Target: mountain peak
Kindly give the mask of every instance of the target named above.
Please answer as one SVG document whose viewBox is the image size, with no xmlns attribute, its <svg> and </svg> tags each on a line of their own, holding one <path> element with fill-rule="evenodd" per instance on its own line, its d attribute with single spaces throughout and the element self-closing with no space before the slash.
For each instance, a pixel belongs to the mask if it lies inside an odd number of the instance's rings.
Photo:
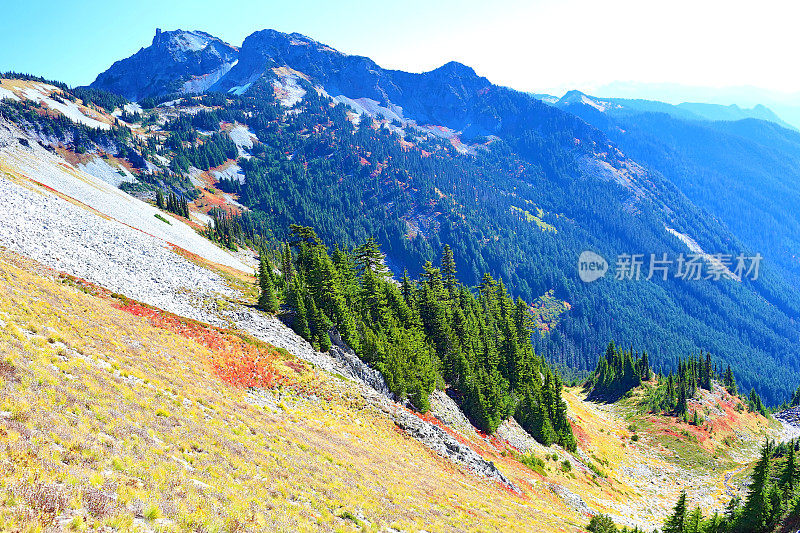
<svg viewBox="0 0 800 533">
<path fill-rule="evenodd" d="M 184 52 L 199 51 L 207 47 L 211 42 L 216 41 L 222 42 L 221 40 L 205 32 L 197 30 L 186 31 L 179 29 L 171 31 L 163 31 L 158 27 L 152 42 L 152 47 L 175 47 Z"/>
<path fill-rule="evenodd" d="M 216 37 L 205 32 L 196 30 L 178 30 L 167 31 L 157 28 L 150 47 L 142 48 L 130 57 L 116 62 L 106 71 L 100 74 L 90 86 L 111 91 L 122 95 L 131 100 L 139 100 L 149 97 L 175 92 L 195 92 L 204 90 L 214 83 L 231 68 L 238 58 L 238 49 Z"/>
<path fill-rule="evenodd" d="M 440 73 L 462 77 L 470 77 L 479 78 L 474 69 L 462 63 L 455 61 L 450 61 L 430 72 L 432 73 Z"/>
</svg>

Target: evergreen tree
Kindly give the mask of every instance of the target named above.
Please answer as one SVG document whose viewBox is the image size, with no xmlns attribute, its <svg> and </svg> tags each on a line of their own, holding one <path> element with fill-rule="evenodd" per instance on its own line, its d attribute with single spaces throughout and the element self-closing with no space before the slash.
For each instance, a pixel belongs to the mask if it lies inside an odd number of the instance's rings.
<svg viewBox="0 0 800 533">
<path fill-rule="evenodd" d="M 723 383 L 730 394 L 734 395 L 738 394 L 736 381 L 733 374 L 731 368 L 729 363 L 724 376 Z"/>
<path fill-rule="evenodd" d="M 513 300 L 501 280 L 497 281 L 486 275 L 476 294 L 455 279 L 455 261 L 451 251 L 443 254 L 444 272 L 427 261 L 420 280 L 414 281 L 405 273 L 399 286 L 386 279 L 382 255 L 374 238 L 350 251 L 337 248 L 330 255 L 312 228 L 291 225 L 290 246 L 284 246 L 281 256 L 288 320 L 293 329 L 319 349 L 327 350 L 332 340 L 327 332 L 334 327 L 345 343 L 364 361 L 381 372 L 392 392 L 423 412 L 429 408 L 429 397 L 437 383 L 446 382 L 452 395 L 478 429 L 491 433 L 512 414 L 516 414 L 524 428 L 542 442 L 558 444 L 575 451 L 576 442 L 561 393 L 563 383 L 543 359 L 535 354 L 531 340 L 534 323 L 528 304 L 521 299 Z M 638 380 L 642 369 L 629 360 L 626 367 L 632 379 Z"/>
<path fill-rule="evenodd" d="M 288 284 L 292 280 L 294 272 L 291 249 L 288 243 L 284 243 L 282 251 L 281 262 L 281 268 L 285 283 Z"/>
<path fill-rule="evenodd" d="M 164 210 L 166 209 L 166 205 L 164 196 L 161 190 L 159 188 L 156 193 L 156 204 L 158 208 Z"/>
<path fill-rule="evenodd" d="M 323 310 L 319 308 L 311 294 L 307 294 L 305 303 L 311 336 L 312 343 L 316 349 L 323 352 L 327 352 L 331 347 L 331 342 L 329 332 L 333 324 L 331 320 L 326 316 Z"/>
<path fill-rule="evenodd" d="M 287 305 L 294 311 L 294 315 L 291 326 L 296 333 L 308 341 L 312 340 L 305 303 L 304 291 L 298 279 L 295 277 L 289 285 L 287 296 Z"/>
<path fill-rule="evenodd" d="M 410 278 L 408 274 L 407 270 L 404 270 L 401 280 L 401 293 L 407 304 L 411 305 L 413 300 L 413 286 Z"/>
<path fill-rule="evenodd" d="M 786 462 L 780 480 L 780 485 L 786 488 L 789 494 L 792 494 L 800 481 L 800 465 L 797 464 L 796 453 L 796 445 L 794 441 L 791 441 L 788 446 Z"/>
<path fill-rule="evenodd" d="M 702 512 L 700 508 L 696 507 L 692 513 L 687 517 L 685 525 L 685 533 L 703 533 L 702 526 L 703 517 L 702 516 Z"/>
<path fill-rule="evenodd" d="M 449 245 L 445 244 L 443 248 L 441 267 L 442 277 L 445 289 L 452 295 L 454 294 L 457 282 L 456 275 L 456 266 L 452 250 Z"/>
<path fill-rule="evenodd" d="M 639 365 L 641 370 L 640 372 L 641 380 L 644 381 L 649 381 L 651 377 L 652 372 L 650 367 L 648 354 L 645 352 L 643 352 Z"/>
<path fill-rule="evenodd" d="M 760 458 L 753 471 L 751 482 L 741 515 L 738 521 L 738 529 L 754 532 L 765 531 L 773 518 L 773 503 L 770 498 L 771 483 L 770 479 L 772 455 L 772 444 L 767 440 L 762 448 Z"/>
<path fill-rule="evenodd" d="M 355 249 L 354 254 L 357 264 L 362 271 L 365 269 L 369 270 L 374 274 L 380 277 L 385 278 L 391 276 L 384 263 L 384 255 L 380 250 L 380 246 L 373 237 L 369 237 L 367 241 Z"/>
<path fill-rule="evenodd" d="M 276 313 L 279 306 L 273 283 L 271 270 L 267 260 L 262 253 L 260 257 L 258 276 L 259 290 L 258 306 L 263 310 L 272 313 Z"/>
<path fill-rule="evenodd" d="M 678 501 L 671 516 L 666 521 L 664 525 L 663 533 L 686 533 L 686 523 L 687 499 L 686 492 L 682 491 Z"/>
<path fill-rule="evenodd" d="M 586 529 L 591 533 L 618 533 L 618 529 L 612 520 L 608 515 L 599 514 L 592 517 Z"/>
</svg>

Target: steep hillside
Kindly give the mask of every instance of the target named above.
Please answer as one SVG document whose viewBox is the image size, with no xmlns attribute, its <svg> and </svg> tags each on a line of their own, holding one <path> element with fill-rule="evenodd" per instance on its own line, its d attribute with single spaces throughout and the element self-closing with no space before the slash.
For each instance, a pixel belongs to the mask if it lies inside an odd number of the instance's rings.
<svg viewBox="0 0 800 533">
<path fill-rule="evenodd" d="M 549 334 L 537 341 L 539 350 L 561 367 L 589 371 L 609 338 L 623 339 L 645 348 L 667 369 L 674 363 L 671 354 L 708 350 L 735 368 L 743 387 L 755 386 L 768 403 L 781 402 L 798 378 L 779 381 L 766 378 L 782 370 L 795 375 L 799 370 L 784 353 L 800 353 L 800 337 L 791 322 L 799 317 L 797 288 L 767 263 L 756 280 L 694 280 L 687 285 L 674 270 L 666 280 L 614 280 L 619 254 L 641 254 L 644 263 L 666 253 L 675 267 L 679 257 L 695 254 L 709 267 L 713 256 L 749 257 L 757 253 L 657 172 L 649 171 L 600 131 L 575 116 L 525 94 L 492 84 L 464 65 L 451 63 L 428 73 L 416 74 L 385 70 L 367 58 L 347 55 L 301 35 L 264 30 L 245 39 L 236 65 L 213 88 L 229 92 L 169 102 L 146 113 L 142 121 L 161 123 L 180 111 L 195 118 L 164 124 L 161 134 L 155 124 L 150 125 L 154 154 L 171 161 L 151 184 L 181 190 L 192 199 L 196 193 L 169 173 L 192 177 L 228 194 L 248 210 L 239 222 L 245 233 L 285 237 L 289 223 L 313 226 L 325 242 L 352 247 L 375 235 L 396 275 L 441 255 L 445 243 L 453 249 L 458 267 L 467 284 L 476 285 L 485 271 L 503 280 L 513 292 L 532 302 L 549 291 L 570 306 Z M 261 141 L 237 163 L 197 149 L 206 132 L 227 131 L 242 124 Z M 584 250 L 599 252 L 613 267 L 601 282 L 586 285 L 577 277 L 577 259 Z M 233 149 L 214 138 L 220 154 Z M 760 364 L 772 365 L 772 372 L 760 372 Z M 192 166 L 209 174 L 199 177 Z"/>
<path fill-rule="evenodd" d="M 215 176 L 236 166 L 257 184 L 253 168 L 269 160 L 283 144 L 266 142 L 274 122 L 240 122 L 236 106 L 255 105 L 244 97 L 191 99 L 126 117 L 72 101 L 83 116 L 109 124 L 108 130 L 90 130 L 58 118 L 58 100 L 71 101 L 64 90 L 35 81 L 36 90 L 47 97 L 44 105 L 24 105 L 29 79 L 3 83 L 21 101 L 5 106 L 0 124 L 0 246 L 0 437 L 0 529 L 25 530 L 54 525 L 60 529 L 164 530 L 393 531 L 582 531 L 592 514 L 605 513 L 621 524 L 651 528 L 661 525 L 682 486 L 705 511 L 725 506 L 736 489 L 727 475 L 750 463 L 763 436 L 780 437 L 782 427 L 734 406 L 739 402 L 718 388 L 695 399 L 714 431 L 650 413 L 640 400 L 647 388 L 615 405 L 593 404 L 579 389 L 564 389 L 565 410 L 577 441 L 575 452 L 539 444 L 510 417 L 490 436 L 477 431 L 440 386 L 431 396 L 429 413 L 421 414 L 393 400 L 381 375 L 338 346 L 321 353 L 273 316 L 255 308 L 254 258 L 242 241 L 260 244 L 258 209 L 240 204 L 242 240 L 227 240 L 223 221 L 202 235 L 206 204 L 235 206 L 250 194 L 240 190 L 238 199 L 215 187 L 238 179 Z M 416 138 L 381 140 L 385 133 L 370 128 L 357 143 L 375 150 L 404 146 L 411 155 L 430 147 L 430 155 L 418 158 L 489 172 L 472 158 L 460 158 L 451 143 Z M 544 242 L 573 231 L 571 224 L 532 206 L 512 212 L 504 206 L 497 210 L 520 228 L 534 227 Z M 231 113 L 195 145 L 167 142 L 185 116 L 210 123 L 209 112 Z M 118 175 L 123 187 L 147 199 L 157 191 L 196 193 L 188 217 L 161 209 L 118 190 Z M 181 173 L 169 171 L 172 160 L 218 157 L 204 145 L 229 147 L 230 138 L 238 160 Z M 570 305 L 543 291 L 537 319 L 556 329 Z M 328 103 L 304 97 L 301 117 L 318 126 Z M 135 168 L 124 150 L 135 150 L 144 163 Z M 300 131 L 296 154 L 311 154 L 312 144 L 302 144 Z M 455 195 L 459 187 L 442 183 L 438 193 Z M 653 479 L 674 479 L 681 485 L 657 483 Z"/>
<path fill-rule="evenodd" d="M 800 228 L 795 207 L 800 200 L 798 189 L 800 178 L 797 171 L 800 152 L 800 134 L 765 121 L 752 119 L 734 121 L 700 122 L 654 111 L 621 113 L 616 110 L 600 110 L 586 103 L 564 101 L 556 104 L 602 129 L 629 155 L 670 180 L 695 203 L 720 219 L 751 249 L 758 250 L 787 274 L 793 284 L 800 278 L 800 264 L 793 251 L 797 248 Z"/>
<path fill-rule="evenodd" d="M 484 480 L 398 430 L 387 401 L 352 382 L 320 371 L 288 354 L 245 336 L 165 314 L 2 252 L 0 303 L 0 383 L 4 397 L 0 410 L 4 497 L 0 506 L 1 527 L 12 530 L 55 523 L 66 529 L 104 526 L 168 531 L 192 529 L 309 531 L 366 530 L 581 531 L 590 514 L 607 512 L 619 523 L 652 527 L 659 525 L 682 486 L 705 510 L 726 504 L 728 472 L 739 469 L 768 427 L 757 416 L 737 414 L 723 393 L 699 400 L 712 409 L 723 405 L 728 424 L 712 434 L 640 416 L 629 404 L 607 407 L 586 402 L 578 391 L 566 391 L 570 414 L 581 439 L 575 456 L 556 447 L 543 449 L 511 422 L 494 437 L 481 436 L 445 403 L 434 402 L 433 422 L 495 464 L 513 485 Z M 677 482 L 667 484 L 653 483 L 657 475 Z"/>
</svg>

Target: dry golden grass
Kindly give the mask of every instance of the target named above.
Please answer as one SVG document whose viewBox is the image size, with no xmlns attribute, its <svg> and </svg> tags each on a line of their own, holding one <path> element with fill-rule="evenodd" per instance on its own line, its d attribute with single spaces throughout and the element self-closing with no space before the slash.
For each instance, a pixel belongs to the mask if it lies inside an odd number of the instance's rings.
<svg viewBox="0 0 800 533">
<path fill-rule="evenodd" d="M 4 254 L 0 263 L 0 463 L 0 531 L 34 531 L 55 522 L 66 528 L 95 529 L 105 525 L 120 530 L 147 528 L 168 531 L 339 531 L 395 529 L 439 531 L 574 531 L 586 517 L 573 517 L 554 496 L 518 495 L 459 470 L 401 432 L 345 382 L 307 369 L 290 358 L 275 363 L 290 385 L 265 393 L 267 407 L 259 407 L 245 389 L 225 385 L 213 371 L 214 352 L 201 342 L 151 324 L 151 320 L 119 309 L 119 302 L 35 271 Z"/>
<path fill-rule="evenodd" d="M 719 485 L 725 470 L 736 463 L 708 443 L 679 447 L 664 441 L 662 429 L 643 415 L 588 403 L 576 388 L 564 391 L 583 455 L 601 475 L 580 466 L 563 471 L 564 451 L 541 449 L 537 456 L 551 455 L 539 473 L 521 464 L 516 450 L 495 437 L 461 436 L 479 453 L 496 464 L 520 488 L 518 493 L 457 468 L 402 432 L 352 384 L 314 370 L 289 355 L 240 334 L 181 319 L 109 295 L 107 291 L 62 277 L 12 255 L 0 252 L 0 531 L 37 531 L 55 525 L 61 529 L 195 531 L 379 531 L 394 528 L 405 531 L 580 531 L 589 518 L 552 493 L 555 484 L 581 496 L 591 508 L 634 521 L 658 524 L 683 486 L 708 507 L 726 500 Z M 625 470 L 640 464 L 673 481 L 657 488 Z M 752 415 L 736 414 L 729 425 L 750 427 L 756 443 L 765 425 Z M 239 377 L 255 373 L 273 388 L 256 392 L 243 388 Z M 706 472 L 696 476 L 680 466 L 682 456 L 707 462 Z M 720 442 L 726 434 L 721 428 L 711 439 Z"/>
</svg>

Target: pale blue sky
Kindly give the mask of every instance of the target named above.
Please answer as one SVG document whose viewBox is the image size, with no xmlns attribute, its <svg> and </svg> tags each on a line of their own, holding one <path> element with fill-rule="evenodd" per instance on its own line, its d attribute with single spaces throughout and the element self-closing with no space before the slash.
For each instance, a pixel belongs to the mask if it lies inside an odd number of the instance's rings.
<svg viewBox="0 0 800 533">
<path fill-rule="evenodd" d="M 0 70 L 26 71 L 74 84 L 86 84 L 114 61 L 125 57 L 150 44 L 156 27 L 164 29 L 200 29 L 238 46 L 250 32 L 266 28 L 300 32 L 345 52 L 369 56 L 385 67 L 416 71 L 430 70 L 450 60 L 461 61 L 496 83 L 530 91 L 558 93 L 573 87 L 592 93 L 613 82 L 664 83 L 716 87 L 749 85 L 784 92 L 800 91 L 800 69 L 795 69 L 797 8 L 789 1 L 762 0 L 755 4 L 729 0 L 673 0 L 667 3 L 636 0 L 459 0 L 415 0 L 383 2 L 300 0 L 245 0 L 220 2 L 207 0 L 138 0 L 124 3 L 92 0 L 4 1 L 0 12 Z"/>
</svg>

